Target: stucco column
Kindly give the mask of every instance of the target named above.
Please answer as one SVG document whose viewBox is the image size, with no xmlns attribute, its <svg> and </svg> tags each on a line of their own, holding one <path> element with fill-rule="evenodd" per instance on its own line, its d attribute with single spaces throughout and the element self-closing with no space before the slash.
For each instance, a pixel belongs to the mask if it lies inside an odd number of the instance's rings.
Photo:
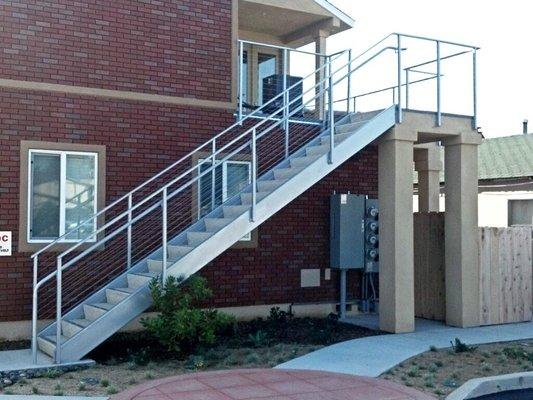
<svg viewBox="0 0 533 400">
<path fill-rule="evenodd" d="M 379 224 L 380 248 L 379 294 L 380 300 L 379 310 L 380 330 L 396 333 L 409 332 L 414 331 L 414 270 L 412 194 L 413 190 L 413 145 L 417 135 L 413 132 L 402 132 L 402 125 L 397 125 L 388 132 L 379 143 L 379 181 L 378 185 L 379 195 L 380 220 Z"/>
<path fill-rule="evenodd" d="M 317 97 L 315 101 L 315 105 L 317 113 L 319 118 L 323 119 L 324 115 L 324 108 L 326 93 L 321 91 L 327 86 L 325 82 L 316 87 L 316 93 Z M 319 30 L 315 38 L 315 52 L 322 54 L 327 54 L 327 45 L 326 45 L 328 34 L 325 30 Z M 316 73 L 316 82 L 317 84 L 325 78 L 328 67 L 326 66 Z M 316 71 L 325 64 L 325 58 L 320 56 L 316 56 Z"/>
<path fill-rule="evenodd" d="M 440 179 L 440 172 L 442 168 L 442 163 L 440 157 L 440 149 L 436 142 L 417 146 L 414 151 L 415 169 L 418 173 L 418 208 L 420 212 L 439 212 Z"/>
<path fill-rule="evenodd" d="M 453 326 L 464 327 L 478 326 L 480 322 L 480 305 L 478 245 L 478 146 L 481 141 L 480 136 L 474 132 L 467 132 L 445 142 L 445 269 L 446 291 L 446 323 Z"/>
</svg>

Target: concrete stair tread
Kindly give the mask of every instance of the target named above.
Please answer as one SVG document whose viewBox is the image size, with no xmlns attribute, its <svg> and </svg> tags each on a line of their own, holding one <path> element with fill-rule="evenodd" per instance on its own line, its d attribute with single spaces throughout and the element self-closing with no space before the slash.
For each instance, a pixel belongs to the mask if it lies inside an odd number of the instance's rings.
<svg viewBox="0 0 533 400">
<path fill-rule="evenodd" d="M 225 217 L 236 217 L 241 215 L 250 210 L 250 206 L 248 205 L 232 205 L 228 206 L 224 206 L 222 207 L 223 211 Z"/>
<path fill-rule="evenodd" d="M 102 302 L 98 303 L 89 304 L 87 305 L 91 306 L 103 309 L 103 310 L 108 311 L 116 305 L 114 304 L 113 304 L 105 302 Z"/>
<path fill-rule="evenodd" d="M 289 179 L 294 176 L 301 172 L 305 168 L 301 167 L 291 167 L 287 168 L 279 168 L 274 170 L 274 176 L 278 179 Z"/>
<path fill-rule="evenodd" d="M 57 339 L 56 335 L 49 335 L 44 337 L 40 337 L 38 338 L 43 339 L 55 345 L 56 343 L 56 339 Z M 60 337 L 60 342 L 63 343 L 68 339 L 66 336 L 62 335 Z"/>
<path fill-rule="evenodd" d="M 307 155 L 306 156 L 291 158 L 290 161 L 292 167 L 299 167 L 304 168 L 308 166 L 320 158 L 321 155 L 315 155 L 311 156 Z"/>
<path fill-rule="evenodd" d="M 204 222 L 207 230 L 209 232 L 215 232 L 227 225 L 233 221 L 234 221 L 234 218 L 204 218 Z"/>
<path fill-rule="evenodd" d="M 257 183 L 258 191 L 271 191 L 275 190 L 284 184 L 289 179 L 281 179 L 275 178 L 275 179 L 259 181 Z"/>
<path fill-rule="evenodd" d="M 130 287 L 121 287 L 117 288 L 112 288 L 111 290 L 122 292 L 130 294 L 134 292 L 137 289 Z"/>
<path fill-rule="evenodd" d="M 84 328 L 90 325 L 91 323 L 91 321 L 86 319 L 73 319 L 75 320 L 65 321 L 74 324 L 82 328 Z"/>
<path fill-rule="evenodd" d="M 241 196 L 241 201 L 243 205 L 247 205 L 247 204 L 251 205 L 252 199 L 252 195 L 251 191 L 246 193 L 242 193 Z M 261 192 L 257 191 L 256 198 L 257 202 L 261 201 L 264 198 L 270 194 L 270 192 Z"/>
</svg>

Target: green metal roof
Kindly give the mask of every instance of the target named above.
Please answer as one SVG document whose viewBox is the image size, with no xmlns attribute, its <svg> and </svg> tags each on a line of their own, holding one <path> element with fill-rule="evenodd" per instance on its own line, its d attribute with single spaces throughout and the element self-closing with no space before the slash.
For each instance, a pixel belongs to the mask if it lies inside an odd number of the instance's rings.
<svg viewBox="0 0 533 400">
<path fill-rule="evenodd" d="M 527 177 L 533 176 L 533 134 L 523 135 L 519 135 L 486 139 L 485 138 L 479 148 L 479 180 Z"/>
<path fill-rule="evenodd" d="M 533 134 L 519 135 L 484 139 L 478 149 L 478 179 L 482 180 L 511 179 L 516 178 L 533 177 Z M 444 147 L 441 147 L 441 159 L 444 166 Z M 440 171 L 440 181 L 444 183 L 444 170 Z M 417 171 L 414 171 L 414 182 L 418 183 L 418 176 Z"/>
</svg>

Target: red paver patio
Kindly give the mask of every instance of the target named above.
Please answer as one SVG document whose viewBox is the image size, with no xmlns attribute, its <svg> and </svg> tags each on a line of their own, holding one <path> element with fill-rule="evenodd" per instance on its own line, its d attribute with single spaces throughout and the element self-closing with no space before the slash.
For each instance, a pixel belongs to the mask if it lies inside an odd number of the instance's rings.
<svg viewBox="0 0 533 400">
<path fill-rule="evenodd" d="M 434 398 L 411 388 L 406 387 L 384 380 L 334 373 L 311 371 L 268 369 L 250 369 L 248 370 L 232 370 L 185 374 L 148 382 L 114 396 L 112 400 L 246 400 L 251 399 L 274 400 L 429 400 Z"/>
</svg>

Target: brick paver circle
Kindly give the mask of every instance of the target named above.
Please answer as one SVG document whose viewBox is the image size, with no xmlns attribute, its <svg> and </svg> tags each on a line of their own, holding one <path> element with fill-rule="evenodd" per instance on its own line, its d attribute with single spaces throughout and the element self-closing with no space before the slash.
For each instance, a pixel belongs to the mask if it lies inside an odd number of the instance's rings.
<svg viewBox="0 0 533 400">
<path fill-rule="evenodd" d="M 252 369 L 248 370 L 230 370 L 185 374 L 147 382 L 114 396 L 113 400 L 244 400 L 252 399 L 273 400 L 411 400 L 429 400 L 434 398 L 411 388 L 406 387 L 384 380 L 335 373 L 297 370 L 263 369 Z"/>
</svg>

